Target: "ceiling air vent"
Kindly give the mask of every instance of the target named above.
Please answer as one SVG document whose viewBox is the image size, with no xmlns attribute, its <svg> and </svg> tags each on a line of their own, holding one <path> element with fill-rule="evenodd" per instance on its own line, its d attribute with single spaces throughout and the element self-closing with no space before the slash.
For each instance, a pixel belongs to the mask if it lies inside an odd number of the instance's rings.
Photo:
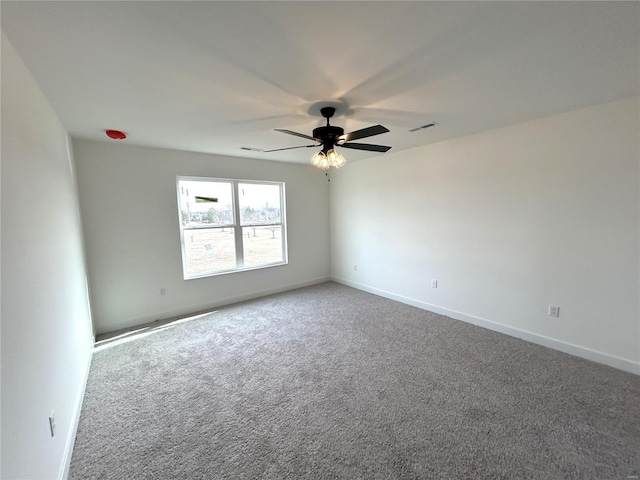
<svg viewBox="0 0 640 480">
<path fill-rule="evenodd" d="M 436 126 L 439 123 L 432 122 L 427 124 L 408 130 L 410 131 L 408 132 L 415 132 L 424 129 Z"/>
</svg>

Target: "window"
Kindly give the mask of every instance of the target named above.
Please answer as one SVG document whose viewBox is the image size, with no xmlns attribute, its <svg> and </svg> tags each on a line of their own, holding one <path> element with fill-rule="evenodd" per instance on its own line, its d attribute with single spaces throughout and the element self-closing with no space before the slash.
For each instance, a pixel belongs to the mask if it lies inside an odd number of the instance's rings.
<svg viewBox="0 0 640 480">
<path fill-rule="evenodd" d="M 287 263 L 284 183 L 205 178 L 177 177 L 177 191 L 184 278 L 187 279 L 283 264 Z"/>
</svg>

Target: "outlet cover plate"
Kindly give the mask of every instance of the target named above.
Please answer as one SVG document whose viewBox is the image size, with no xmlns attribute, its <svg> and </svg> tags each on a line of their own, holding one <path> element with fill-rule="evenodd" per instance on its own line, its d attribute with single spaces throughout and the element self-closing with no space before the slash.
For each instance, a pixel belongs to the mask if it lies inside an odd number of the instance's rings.
<svg viewBox="0 0 640 480">
<path fill-rule="evenodd" d="M 558 318 L 560 313 L 560 307 L 556 305 L 549 305 L 548 311 L 548 315 L 551 317 Z"/>
</svg>

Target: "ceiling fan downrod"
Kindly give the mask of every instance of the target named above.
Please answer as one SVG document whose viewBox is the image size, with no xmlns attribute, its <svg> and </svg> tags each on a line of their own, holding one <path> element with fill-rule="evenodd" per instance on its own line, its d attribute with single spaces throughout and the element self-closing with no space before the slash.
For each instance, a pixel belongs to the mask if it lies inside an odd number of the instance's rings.
<svg viewBox="0 0 640 480">
<path fill-rule="evenodd" d="M 335 113 L 335 107 L 323 107 L 320 111 L 323 117 L 327 118 L 327 122 L 326 126 L 319 127 L 313 130 L 313 137 L 322 140 L 323 146 L 322 150 L 326 155 L 329 150 L 333 149 L 337 138 L 338 137 L 344 134 L 344 129 L 340 127 L 330 125 L 330 119 Z"/>
<path fill-rule="evenodd" d="M 324 107 L 320 109 L 321 115 L 326 118 L 327 122 L 326 126 L 330 126 L 329 123 L 329 119 L 333 117 L 336 109 L 333 107 Z"/>
</svg>

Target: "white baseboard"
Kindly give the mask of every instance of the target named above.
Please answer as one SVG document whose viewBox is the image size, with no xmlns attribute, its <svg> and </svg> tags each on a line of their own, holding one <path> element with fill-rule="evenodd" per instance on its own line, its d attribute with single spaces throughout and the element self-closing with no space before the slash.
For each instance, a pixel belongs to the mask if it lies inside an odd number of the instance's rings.
<svg viewBox="0 0 640 480">
<path fill-rule="evenodd" d="M 106 330 L 99 329 L 96 334 L 101 334 L 108 333 L 127 328 L 134 327 L 156 321 L 163 320 L 213 309 L 228 305 L 287 291 L 330 281 L 332 279 L 327 276 L 295 283 L 283 285 L 268 289 L 260 290 L 235 296 L 221 298 L 214 301 L 201 304 L 191 305 L 182 308 L 162 311 L 140 317 L 125 320 L 117 322 L 112 322 Z"/>
<path fill-rule="evenodd" d="M 63 459 L 58 477 L 59 479 L 64 480 L 68 479 L 74 445 L 80 419 L 83 401 L 85 395 L 93 353 L 93 344 L 95 343 L 95 339 L 93 336 L 91 343 L 91 349 L 90 349 L 85 368 L 82 385 L 77 396 L 72 414 L 73 423 L 67 437 Z"/>
<path fill-rule="evenodd" d="M 525 340 L 529 342 L 602 364 L 634 374 L 640 375 L 640 364 L 632 361 L 601 352 L 548 337 L 495 322 L 475 316 L 449 309 L 366 285 L 333 276 L 331 280 L 351 287 L 422 309 L 436 313 L 504 334 Z"/>
</svg>

